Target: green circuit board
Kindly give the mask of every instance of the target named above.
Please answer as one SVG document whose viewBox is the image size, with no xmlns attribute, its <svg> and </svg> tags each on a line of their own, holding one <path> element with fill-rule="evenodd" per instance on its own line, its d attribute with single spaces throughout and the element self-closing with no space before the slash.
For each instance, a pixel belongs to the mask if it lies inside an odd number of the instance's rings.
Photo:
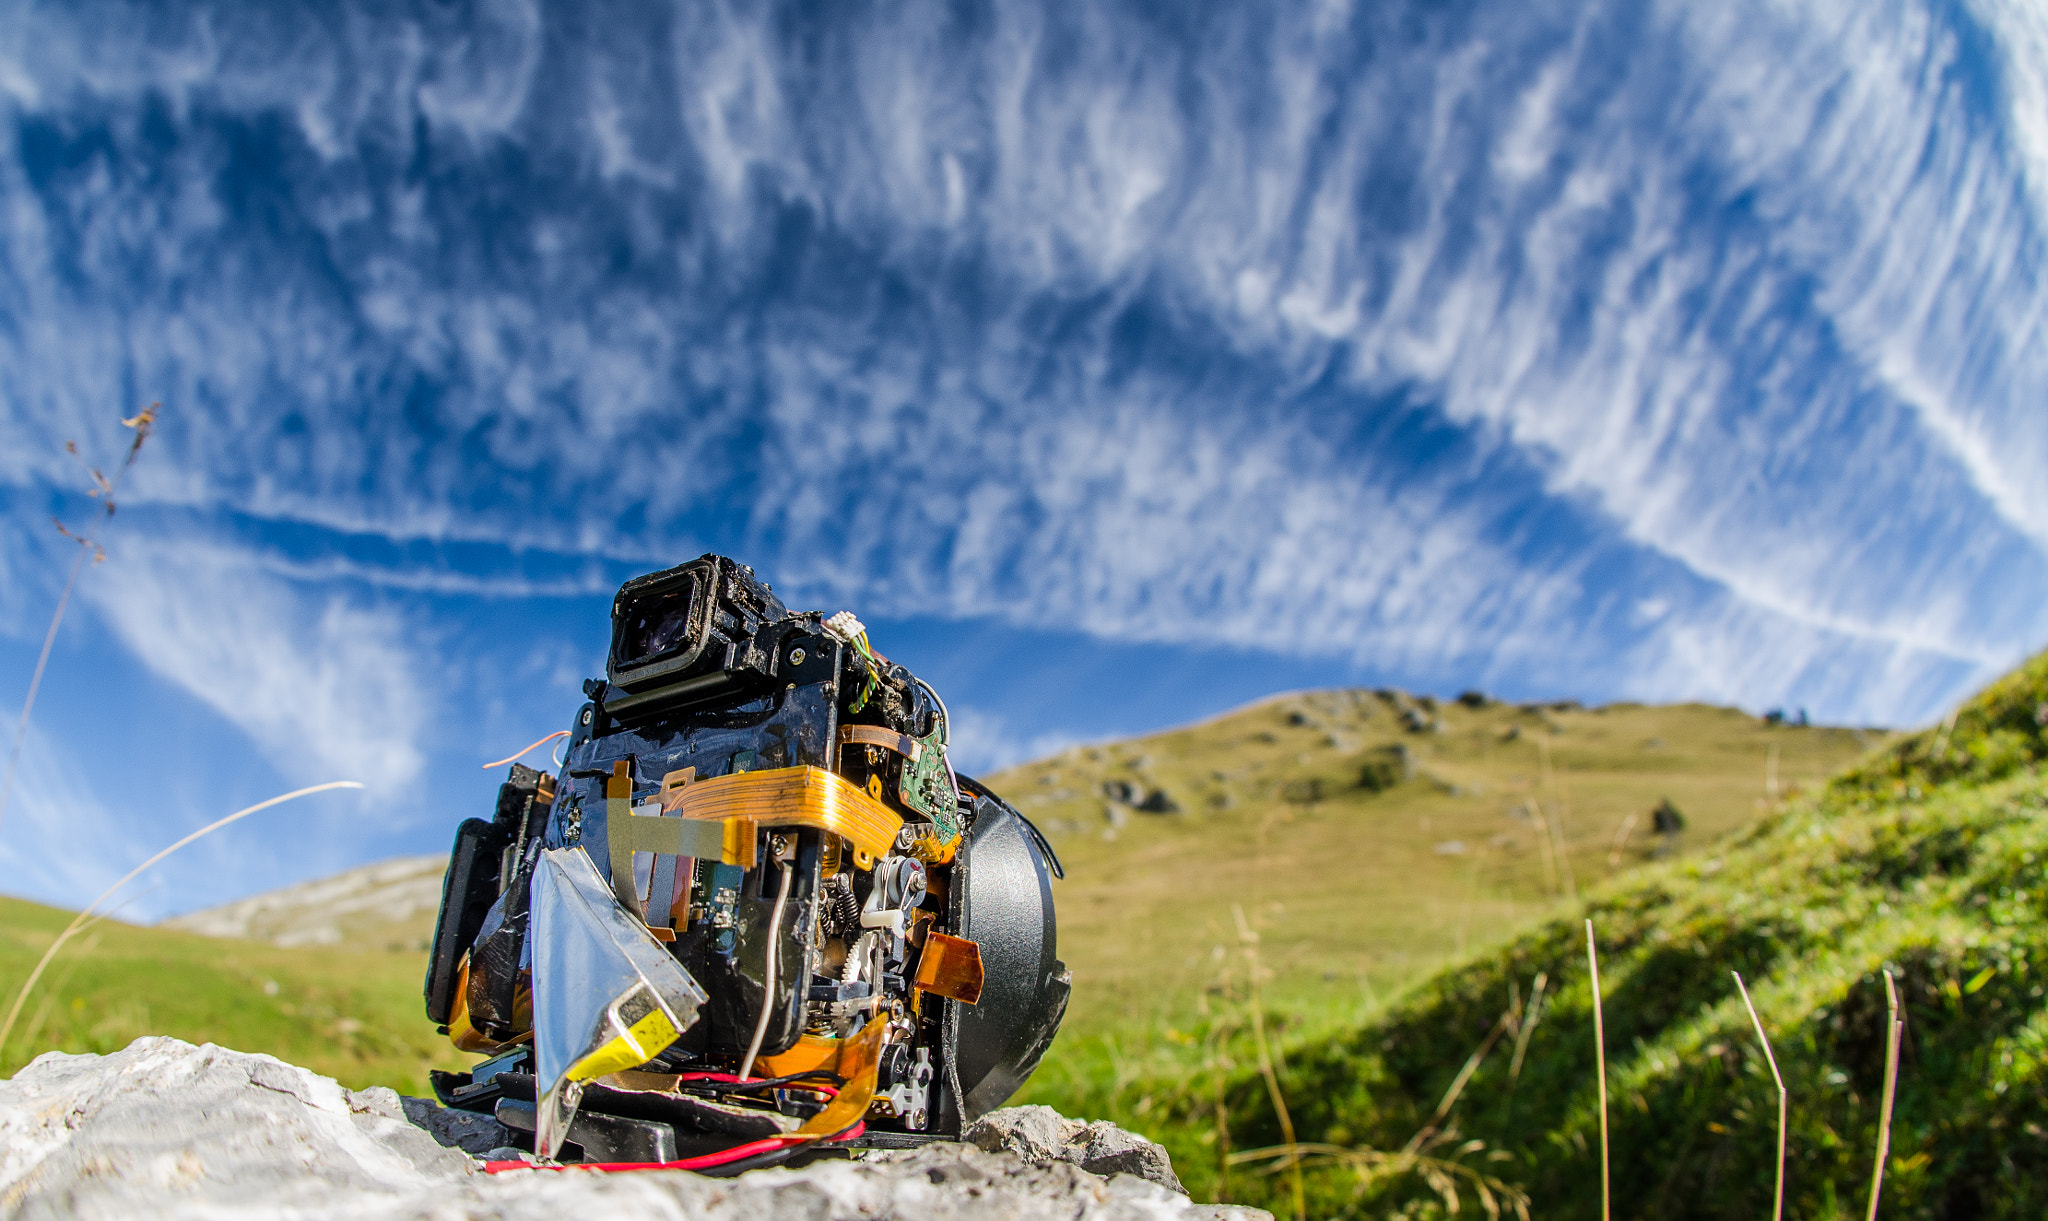
<svg viewBox="0 0 2048 1221">
<path fill-rule="evenodd" d="M 915 740 L 919 747 L 914 758 L 906 758 L 901 769 L 899 796 L 904 805 L 926 815 L 932 821 L 941 844 L 950 844 L 960 835 L 961 829 L 946 753 L 946 726 L 942 718 L 930 734 Z"/>
</svg>

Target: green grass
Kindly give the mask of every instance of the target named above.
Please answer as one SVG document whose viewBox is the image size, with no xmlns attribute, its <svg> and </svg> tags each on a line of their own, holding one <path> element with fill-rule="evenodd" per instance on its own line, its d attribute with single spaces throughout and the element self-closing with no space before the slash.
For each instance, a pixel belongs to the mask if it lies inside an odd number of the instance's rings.
<svg viewBox="0 0 2048 1221">
<path fill-rule="evenodd" d="M 1577 909 L 1564 878 L 1592 891 L 1614 876 L 1676 877 L 1761 818 L 1773 755 L 1781 791 L 1817 785 L 1891 739 L 1883 732 L 1767 725 L 1737 711 L 1706 707 L 1423 707 L 1424 731 L 1404 727 L 1397 697 L 1332 690 L 1281 697 L 1195 726 L 1043 760 L 989 779 L 1053 836 L 1070 874 L 1057 888 L 1062 956 L 1075 968 L 1076 991 L 1065 1029 L 1019 1101 L 1047 1102 L 1073 1115 L 1113 1119 L 1165 1139 L 1196 1195 L 1274 1198 L 1249 1166 L 1220 1177 L 1224 1149 L 1276 1139 L 1256 1081 L 1247 1005 L 1253 970 L 1303 1138 L 1383 1143 L 1418 1104 L 1387 1094 L 1388 1109 L 1350 1106 L 1352 1067 L 1380 1101 L 1376 1061 L 1340 1057 L 1324 1077 L 1301 1076 L 1368 1023 L 1402 1020 L 1442 985 L 1425 982 L 1446 963 L 1488 963 L 1546 920 Z M 416 943 L 417 929 L 363 932 L 361 950 L 287 949 L 107 922 L 63 951 L 0 1060 L 6 1074 L 40 1050 L 111 1051 L 148 1032 L 272 1053 L 344 1081 L 423 1092 L 427 1067 L 466 1064 L 426 1023 L 418 996 L 423 955 L 389 947 Z M 64 912 L 0 899 L 0 983 L 7 998 L 64 921 Z M 1477 999 L 1495 1009 L 1471 1031 L 1453 1023 L 1436 1042 L 1413 1046 L 1420 1098 L 1456 1071 L 1503 1000 Z M 1117 779 L 1168 793 L 1178 813 L 1104 812 L 1103 783 Z M 1660 839 L 1645 826 L 1650 809 L 1667 798 L 1685 812 L 1686 833 Z M 1323 1171 L 1311 1176 L 1333 1207 L 1348 1206 L 1348 1186 Z M 1562 1069 L 1533 1046 L 1524 1084 Z M 1569 1030 L 1570 991 L 1557 1008 L 1556 1031 Z M 1225 1137 L 1215 1121 L 1219 1084 L 1230 1124 Z M 1477 1100 L 1497 1068 L 1490 1060 L 1472 1086 Z M 1616 853 L 1616 834 L 1632 816 L 1639 828 Z M 1521 1162 L 1495 1164 L 1511 1180 L 1529 1177 Z M 1408 752 L 1407 768 L 1391 765 L 1395 745 Z M 1257 942 L 1240 935 L 1235 907 Z"/>
<path fill-rule="evenodd" d="M 429 1067 L 465 1067 L 471 1058 L 458 1053 L 423 1019 L 420 997 L 423 955 L 383 950 L 285 949 L 261 942 L 233 941 L 106 921 L 77 937 L 60 953 L 30 998 L 8 1047 L 0 1050 L 0 1075 L 10 1075 L 42 1051 L 111 1053 L 143 1035 L 158 1034 L 276 1055 L 357 1088 L 381 1083 L 415 1095 L 426 1093 Z M 21 900 L 0 899 L 0 1005 L 10 1004 L 17 988 L 72 914 Z"/>
<path fill-rule="evenodd" d="M 1057 886 L 1061 954 L 1075 970 L 1075 996 L 1063 1032 L 1021 1099 L 1163 1131 L 1160 1107 L 1217 1055 L 1249 1055 L 1243 1047 L 1213 1047 L 1216 1024 L 1239 1021 L 1247 968 L 1232 904 L 1257 933 L 1262 992 L 1279 1036 L 1293 1044 L 1354 1026 L 1441 966 L 1496 945 L 1573 904 L 1564 894 L 1564 870 L 1545 857 L 1560 843 L 1582 888 L 1664 857 L 1689 860 L 1760 818 L 1773 751 L 1781 790 L 1814 785 L 1891 740 L 1884 732 L 1771 726 L 1735 710 L 1696 705 L 1578 708 L 1443 704 L 1426 713 L 1442 731 L 1409 732 L 1391 700 L 1358 690 L 1284 696 L 1195 726 L 1029 764 L 990 779 L 1053 837 L 1070 876 Z M 1103 784 L 1115 780 L 1167 791 L 1179 814 L 1128 813 L 1119 827 L 1104 819 Z M 1411 777 L 1383 790 L 1359 782 L 1398 745 L 1409 753 Z M 1688 829 L 1675 839 L 1649 833 L 1648 813 L 1666 797 L 1684 812 Z M 1616 834 L 1632 816 L 1638 829 L 1611 866 Z M 1526 814 L 1533 800 L 1558 827 L 1550 848 L 1544 823 Z"/>
<path fill-rule="evenodd" d="M 1774 1172 L 1775 1090 L 1729 972 L 1741 970 L 1769 1027 L 1792 1097 L 1787 1216 L 1862 1217 L 1873 1153 L 1885 1049 L 1884 967 L 1898 974 L 1908 1021 L 1884 1207 L 1887 1218 L 2048 1216 L 2048 1024 L 2042 970 L 2048 954 L 2048 787 L 2039 770 L 2048 749 L 2048 654 L 1969 703 L 1950 729 L 1924 732 L 1772 815 L 1706 859 L 1656 865 L 1600 889 L 1583 905 L 1429 980 L 1371 1019 L 1291 1039 L 1279 1077 L 1300 1140 L 1356 1150 L 1398 1150 L 1426 1121 L 1464 1061 L 1541 971 L 1555 998 L 1533 1031 L 1518 1080 L 1503 1040 L 1478 1068 L 1447 1119 L 1466 1164 L 1526 1188 L 1540 1217 L 1599 1216 L 1599 1156 L 1593 1037 L 1581 915 L 1591 916 L 1601 938 L 1617 1217 L 1768 1217 Z M 1217 1051 L 1184 1060 L 1182 1074 L 1135 1075 L 1112 1100 L 1168 1143 L 1199 1195 L 1219 1189 L 1219 1109 L 1238 1150 L 1282 1140 L 1267 1089 L 1248 1065 L 1242 982 L 1188 1038 Z M 1310 1216 L 1441 1216 L 1443 1200 L 1415 1174 L 1364 1182 L 1344 1165 L 1322 1164 L 1305 1171 Z M 1235 1167 L 1225 1192 L 1291 1214 L 1288 1179 Z"/>
</svg>

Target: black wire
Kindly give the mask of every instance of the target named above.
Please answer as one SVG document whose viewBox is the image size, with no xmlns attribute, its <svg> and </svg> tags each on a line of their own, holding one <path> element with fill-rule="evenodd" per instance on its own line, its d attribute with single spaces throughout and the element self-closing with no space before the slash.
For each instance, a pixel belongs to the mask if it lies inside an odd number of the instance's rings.
<svg viewBox="0 0 2048 1221">
<path fill-rule="evenodd" d="M 693 1171 L 694 1173 L 708 1177 L 731 1177 L 749 1171 L 778 1165 L 794 1157 L 798 1153 L 811 1147 L 810 1143 L 793 1145 L 753 1157 Z"/>
<path fill-rule="evenodd" d="M 703 1169 L 693 1172 L 708 1177 L 731 1177 L 748 1171 L 779 1165 L 800 1154 L 828 1146 L 842 1139 L 863 1121 L 858 1120 L 853 1124 L 825 1137 L 788 1146 L 780 1150 L 772 1151 L 754 1157 Z"/>
<path fill-rule="evenodd" d="M 1022 823 L 1046 859 L 1055 878 L 1065 880 L 1064 869 L 1049 841 L 1042 831 L 1015 807 L 974 778 L 963 773 L 956 773 L 956 778 L 962 786 L 976 795 L 991 800 Z"/>
<path fill-rule="evenodd" d="M 832 1084 L 843 1084 L 843 1080 L 836 1073 L 826 1069 L 814 1069 L 803 1072 L 775 1078 L 757 1079 L 741 1082 L 694 1081 L 682 1083 L 681 1088 L 689 1092 L 716 1093 L 752 1092 L 767 1088 L 772 1088 L 815 1079 L 829 1079 Z"/>
</svg>

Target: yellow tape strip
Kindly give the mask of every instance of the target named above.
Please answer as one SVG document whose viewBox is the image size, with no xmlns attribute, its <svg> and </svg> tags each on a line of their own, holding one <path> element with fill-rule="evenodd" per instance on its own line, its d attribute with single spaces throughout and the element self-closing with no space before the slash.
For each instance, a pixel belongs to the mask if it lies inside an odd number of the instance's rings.
<svg viewBox="0 0 2048 1221">
<path fill-rule="evenodd" d="M 853 844 L 857 851 L 875 858 L 889 853 L 904 822 L 901 817 L 861 789 L 831 771 L 809 765 L 700 779 L 671 795 L 671 808 L 685 819 L 700 821 L 745 819 L 765 827 L 792 826 L 811 827 L 835 833 Z"/>
<path fill-rule="evenodd" d="M 665 1012 L 657 1007 L 632 1025 L 625 1033 L 612 1039 L 574 1063 L 565 1074 L 567 1080 L 581 1082 L 640 1065 L 672 1044 L 681 1035 Z"/>
<path fill-rule="evenodd" d="M 629 795 L 608 798 L 607 838 L 615 897 L 636 915 L 642 909 L 633 883 L 632 854 L 638 851 L 683 857 L 712 858 L 749 870 L 755 866 L 759 827 L 807 826 L 840 836 L 854 845 L 856 862 L 864 869 L 892 849 L 904 820 L 872 796 L 834 773 L 808 765 L 699 780 L 665 794 L 665 807 L 677 817 L 658 817 L 633 815 Z"/>
</svg>

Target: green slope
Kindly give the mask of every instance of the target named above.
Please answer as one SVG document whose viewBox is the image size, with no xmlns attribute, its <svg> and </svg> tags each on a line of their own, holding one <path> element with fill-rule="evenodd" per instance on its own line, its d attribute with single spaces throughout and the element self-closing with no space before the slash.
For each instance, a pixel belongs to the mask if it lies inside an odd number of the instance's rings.
<svg viewBox="0 0 2048 1221">
<path fill-rule="evenodd" d="M 357 1088 L 380 1083 L 416 1095 L 428 1092 L 427 1069 L 465 1067 L 470 1059 L 455 1051 L 422 1017 L 420 994 L 423 954 L 385 950 L 297 949 L 105 921 L 71 940 L 39 983 L 0 1057 L 0 1076 L 9 1075 L 42 1051 L 111 1053 L 143 1035 L 158 1034 L 276 1055 Z M 73 914 L 20 900 L 0 899 L 0 1016 L 12 1002 L 17 988 Z"/>
<path fill-rule="evenodd" d="M 1658 859 L 1691 859 L 1757 820 L 1774 769 L 1780 790 L 1814 785 L 1891 740 L 1884 732 L 1772 725 L 1736 710 L 1698 705 L 1530 706 L 1414 700 L 1392 692 L 1337 690 L 1286 695 L 1192 726 L 1034 762 L 990 779 L 1051 835 L 1068 871 L 1057 888 L 1061 954 L 1074 969 L 1075 993 L 1063 1033 L 1022 1097 L 1075 1113 L 1143 1125 L 1218 1053 L 1206 1040 L 1243 1019 L 1242 986 L 1255 947 L 1263 998 L 1289 1040 L 1350 1026 L 1449 961 L 1500 943 L 1574 903 L 1566 880 L 1585 888 Z M 1106 818 L 1105 784 L 1165 793 L 1176 813 L 1114 808 Z M 1678 836 L 1654 835 L 1647 816 L 1665 798 L 1683 810 L 1687 828 Z M 1239 912 L 1258 943 L 1249 948 L 1236 922 Z"/>
<path fill-rule="evenodd" d="M 1292 1044 L 1351 1027 L 1448 961 L 1496 946 L 1573 904 L 1565 878 L 1584 888 L 1668 860 L 1692 860 L 1756 820 L 1773 769 L 1781 788 L 1815 784 L 1889 739 L 1881 732 L 1768 725 L 1734 710 L 1707 707 L 1442 705 L 1388 693 L 1325 691 L 1287 696 L 1145 739 L 1075 750 L 989 779 L 1051 833 L 1069 869 L 1058 889 L 1062 953 L 1076 970 L 1076 990 L 1066 1027 L 1021 1099 L 1154 1130 L 1168 1138 L 1198 1191 L 1215 1180 L 1213 1122 L 1185 1105 L 1254 1060 L 1245 1002 L 1252 949 L 1275 1038 Z M 354 1084 L 424 1090 L 426 1068 L 464 1063 L 421 1015 L 417 937 L 358 930 L 363 945 L 293 949 L 106 922 L 64 951 L 0 1058 L 6 1074 L 41 1050 L 108 1051 L 148 1032 L 272 1053 Z M 68 914 L 0 899 L 0 1004 L 4 1004 Z M 1104 784 L 1122 782 L 1168 796 L 1175 813 L 1105 807 Z M 1658 837 L 1645 819 L 1666 797 L 1686 812 L 1685 833 Z M 1236 911 L 1259 940 L 1249 946 L 1237 930 Z"/>
<path fill-rule="evenodd" d="M 1489 1031 L 1544 972 L 1552 998 L 1531 1031 L 1517 1078 L 1509 1038 L 1497 1040 L 1451 1108 L 1435 1152 L 1469 1166 L 1525 1188 L 1542 1218 L 1600 1217 L 1599 1138 L 1592 1009 L 1581 915 L 1590 915 L 1601 944 L 1615 1217 L 1768 1218 L 1772 1204 L 1776 1103 L 1768 1071 L 1729 972 L 1741 970 L 1772 1038 L 1791 1098 L 1788 1217 L 1862 1216 L 1872 1164 L 1885 1052 L 1884 967 L 1898 975 L 1908 1017 L 1883 1216 L 1940 1218 L 2048 1216 L 2048 1022 L 2041 969 L 2048 960 L 2048 787 L 2039 765 L 2048 748 L 2048 654 L 1973 699 L 1948 727 L 1919 734 L 1788 806 L 1707 859 L 1652 867 L 1597 892 L 1584 908 L 1430 980 L 1374 1021 L 1292 1046 L 1276 1076 L 1299 1140 L 1353 1151 L 1345 1165 L 1329 1154 L 1303 1173 L 1310 1216 L 1436 1216 L 1444 1211 L 1438 1193 L 1417 1174 L 1361 1178 L 1370 1150 L 1399 1150 L 1422 1128 Z M 1280 1143 L 1279 1114 L 1240 1033 L 1217 1081 L 1184 1080 L 1156 1126 L 1185 1170 L 1216 1187 L 1219 1107 L 1238 1150 Z M 1292 1213 L 1291 1177 L 1232 1170 L 1228 1194 Z"/>
</svg>

